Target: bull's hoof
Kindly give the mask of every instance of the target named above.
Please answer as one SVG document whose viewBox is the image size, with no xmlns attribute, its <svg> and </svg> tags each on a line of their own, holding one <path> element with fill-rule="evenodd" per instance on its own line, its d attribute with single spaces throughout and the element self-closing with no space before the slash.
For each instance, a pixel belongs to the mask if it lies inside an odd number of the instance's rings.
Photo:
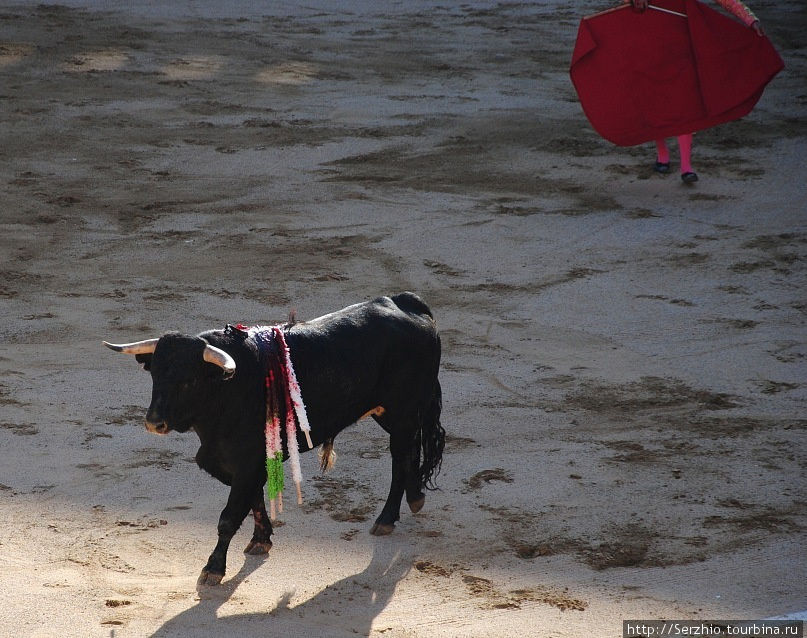
<svg viewBox="0 0 807 638">
<path fill-rule="evenodd" d="M 244 550 L 244 554 L 255 555 L 262 555 L 267 554 L 272 547 L 271 541 L 261 542 L 252 540 L 247 546 Z"/>
<path fill-rule="evenodd" d="M 419 498 L 413 501 L 408 501 L 409 507 L 412 513 L 418 513 L 424 507 L 426 498 L 424 495 Z"/>
<path fill-rule="evenodd" d="M 375 523 L 371 529 L 370 534 L 377 536 L 383 536 L 391 534 L 394 530 L 394 524 L 389 524 Z"/>
<path fill-rule="evenodd" d="M 216 586 L 220 584 L 223 578 L 224 574 L 221 574 L 210 572 L 205 569 L 203 569 L 197 581 L 197 587 L 208 586 Z"/>
</svg>

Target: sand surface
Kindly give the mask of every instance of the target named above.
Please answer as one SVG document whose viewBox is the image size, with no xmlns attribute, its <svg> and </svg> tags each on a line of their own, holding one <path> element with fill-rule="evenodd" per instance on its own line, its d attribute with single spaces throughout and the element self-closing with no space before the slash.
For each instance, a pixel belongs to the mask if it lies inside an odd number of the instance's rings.
<svg viewBox="0 0 807 638">
<path fill-rule="evenodd" d="M 595 2 L 178 2 L 69 2 L 63 5 L 2 3 L 0 26 L 0 634 L 15 637 L 92 636 L 478 636 L 617 637 L 626 618 L 760 618 L 807 609 L 806 383 L 807 15 L 802 0 L 758 1 L 753 5 L 787 65 L 749 117 L 696 136 L 696 187 L 651 173 L 651 146 L 620 150 L 597 137 L 583 117 L 566 72 L 580 16 L 605 6 Z M 223 585 L 196 592 L 195 580 L 215 542 L 215 527 L 228 490 L 195 467 L 196 435 L 149 436 L 142 425 L 151 382 L 133 360 L 101 348 L 101 339 L 126 341 L 242 323 L 281 322 L 292 308 L 304 319 L 404 288 L 421 293 L 437 316 L 443 340 L 444 425 L 449 435 L 439 486 L 416 517 L 405 510 L 393 536 L 377 539 L 367 533 L 387 493 L 390 462 L 384 432 L 367 420 L 337 438 L 338 465 L 323 477 L 312 454 L 304 456 L 305 504 L 287 506 L 267 558 L 243 556 L 251 525 L 235 536 Z"/>
</svg>

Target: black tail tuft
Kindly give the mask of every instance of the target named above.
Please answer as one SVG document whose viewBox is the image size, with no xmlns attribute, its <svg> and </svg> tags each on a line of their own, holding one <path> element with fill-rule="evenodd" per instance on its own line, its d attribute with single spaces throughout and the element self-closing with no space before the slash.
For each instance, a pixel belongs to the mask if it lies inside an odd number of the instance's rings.
<svg viewBox="0 0 807 638">
<path fill-rule="evenodd" d="M 440 472 L 445 442 L 446 433 L 440 422 L 440 416 L 442 408 L 442 396 L 440 382 L 436 380 L 433 396 L 425 414 L 422 415 L 420 438 L 422 449 L 422 462 L 420 468 L 420 484 L 431 491 L 437 489 L 434 480 Z"/>
</svg>

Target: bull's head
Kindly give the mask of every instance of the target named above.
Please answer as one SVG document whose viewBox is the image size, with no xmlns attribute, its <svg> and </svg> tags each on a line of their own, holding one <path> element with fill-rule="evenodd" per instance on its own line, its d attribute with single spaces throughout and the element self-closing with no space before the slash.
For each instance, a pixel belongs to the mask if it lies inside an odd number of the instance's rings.
<svg viewBox="0 0 807 638">
<path fill-rule="evenodd" d="M 211 382 L 220 380 L 222 372 L 214 367 L 222 369 L 226 380 L 235 374 L 236 363 L 228 353 L 207 343 L 204 339 L 175 333 L 169 333 L 160 338 L 125 344 L 102 343 L 109 348 L 121 353 L 133 355 L 151 373 L 153 385 L 152 398 L 146 416 L 146 428 L 153 433 L 164 434 L 171 430 L 185 432 L 193 426 L 195 417 L 207 403 Z"/>
</svg>

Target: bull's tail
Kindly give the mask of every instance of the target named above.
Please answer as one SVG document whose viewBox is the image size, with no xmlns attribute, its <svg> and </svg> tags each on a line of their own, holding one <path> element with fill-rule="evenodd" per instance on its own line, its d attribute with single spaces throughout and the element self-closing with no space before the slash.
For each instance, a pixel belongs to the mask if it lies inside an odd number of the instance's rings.
<svg viewBox="0 0 807 638">
<path fill-rule="evenodd" d="M 433 481 L 440 471 L 445 443 L 446 433 L 440 422 L 440 418 L 442 407 L 442 395 L 439 380 L 435 379 L 434 390 L 425 412 L 421 414 L 420 441 L 422 452 L 422 457 L 419 471 L 420 475 L 420 484 L 426 488 L 432 490 L 437 489 Z"/>
</svg>

